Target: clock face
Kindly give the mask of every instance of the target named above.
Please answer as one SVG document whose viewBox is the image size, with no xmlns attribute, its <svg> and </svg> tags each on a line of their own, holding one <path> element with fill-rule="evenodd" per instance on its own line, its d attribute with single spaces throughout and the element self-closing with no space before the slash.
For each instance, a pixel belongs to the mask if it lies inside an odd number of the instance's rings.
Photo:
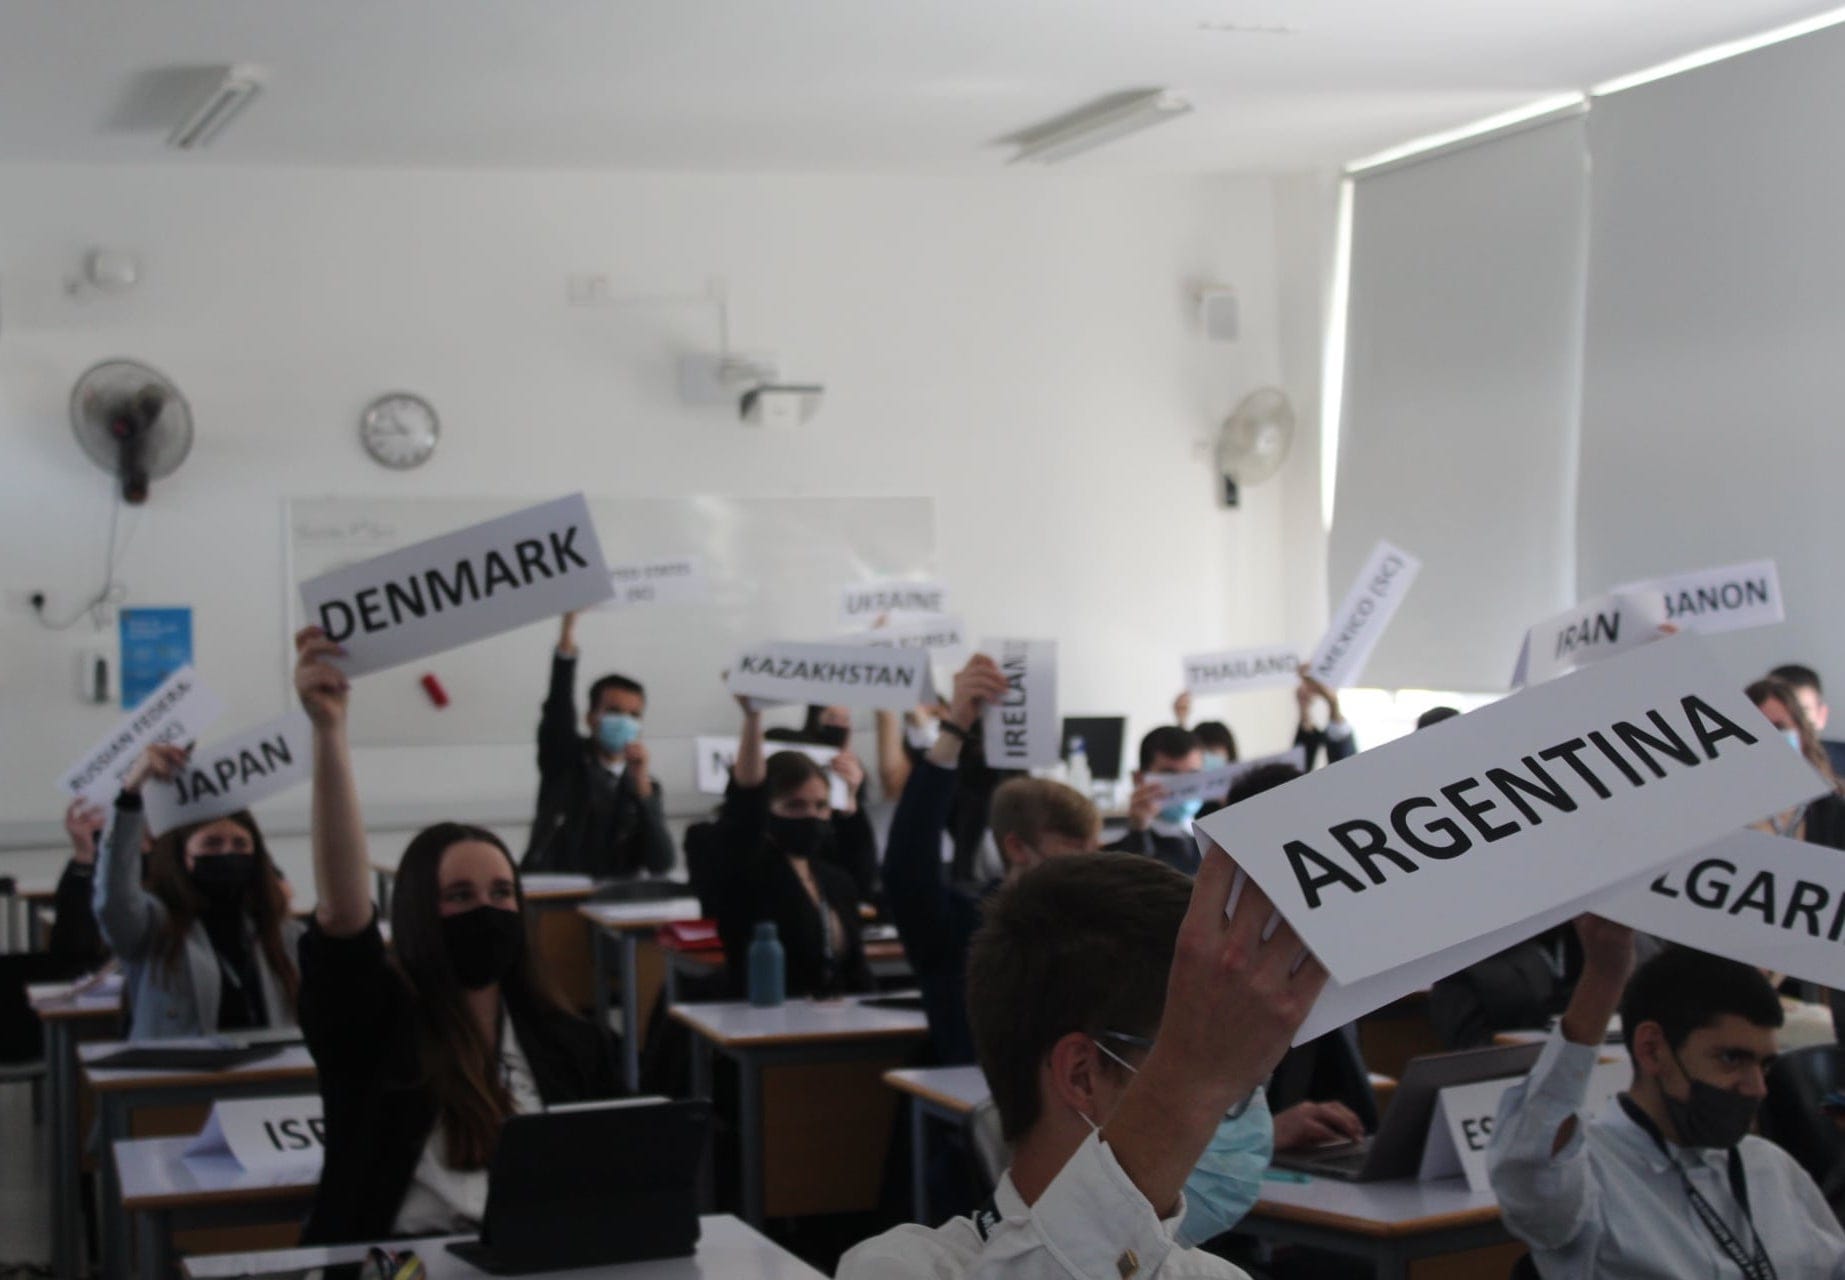
<svg viewBox="0 0 1845 1280">
<path fill-rule="evenodd" d="M 380 464 L 395 469 L 408 469 L 420 465 L 432 455 L 439 440 L 440 426 L 436 413 L 428 402 L 417 396 L 406 393 L 392 393 L 380 397 L 367 407 L 361 419 L 360 430 L 361 439 L 369 454 Z"/>
</svg>

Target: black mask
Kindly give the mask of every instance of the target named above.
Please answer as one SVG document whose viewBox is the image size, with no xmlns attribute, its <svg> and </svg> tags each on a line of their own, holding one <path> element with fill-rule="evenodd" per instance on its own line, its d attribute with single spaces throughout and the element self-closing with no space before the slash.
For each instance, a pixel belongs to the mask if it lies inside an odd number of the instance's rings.
<svg viewBox="0 0 1845 1280">
<path fill-rule="evenodd" d="M 796 818 L 778 816 L 771 814 L 767 819 L 765 831 L 772 844 L 790 857 L 811 858 L 825 849 L 831 843 L 832 833 L 830 820 L 816 817 Z"/>
<path fill-rule="evenodd" d="M 844 749 L 849 739 L 850 727 L 846 726 L 822 724 L 815 729 L 812 735 L 817 744 L 836 749 Z"/>
<path fill-rule="evenodd" d="M 248 854 L 208 854 L 195 857 L 189 872 L 191 883 L 212 908 L 235 906 L 243 902 L 257 871 L 257 858 Z"/>
<path fill-rule="evenodd" d="M 1689 1099 L 1682 1101 L 1675 1099 L 1661 1089 L 1663 1104 L 1682 1145 L 1689 1147 L 1727 1149 L 1736 1146 L 1750 1130 L 1759 1108 L 1759 1100 L 1730 1089 L 1720 1087 L 1695 1079 L 1685 1072 L 1690 1085 Z"/>
<path fill-rule="evenodd" d="M 519 911 L 490 906 L 481 906 L 441 918 L 441 928 L 451 970 L 458 982 L 468 990 L 478 990 L 504 980 L 525 954 L 526 938 L 523 916 Z"/>
</svg>

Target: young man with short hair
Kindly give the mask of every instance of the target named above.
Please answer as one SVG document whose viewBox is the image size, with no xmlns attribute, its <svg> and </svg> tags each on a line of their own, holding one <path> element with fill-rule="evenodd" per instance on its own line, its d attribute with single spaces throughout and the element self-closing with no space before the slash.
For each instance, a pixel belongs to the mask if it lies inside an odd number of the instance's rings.
<svg viewBox="0 0 1845 1280">
<path fill-rule="evenodd" d="M 1106 847 L 1110 851 L 1134 853 L 1151 857 L 1187 875 L 1195 874 L 1200 861 L 1199 848 L 1190 828 L 1204 805 L 1201 800 L 1171 801 L 1162 785 L 1147 778 L 1149 774 L 1194 774 L 1204 767 L 1203 746 L 1195 732 L 1173 725 L 1154 728 L 1143 737 L 1139 750 L 1139 768 L 1134 775 L 1135 788 L 1130 798 L 1127 833 Z"/>
<path fill-rule="evenodd" d="M 1251 882 L 1228 913 L 1237 868 L 1217 850 L 1205 858 L 1194 883 L 1148 858 L 1108 854 L 1051 860 L 1011 881 L 990 903 L 968 964 L 969 1009 L 980 1060 L 1014 1156 L 985 1210 L 935 1228 L 905 1225 L 856 1247 L 841 1260 L 840 1280 L 945 1280 L 966 1275 L 1024 1280 L 1117 1277 L 1122 1280 L 1244 1276 L 1223 1259 L 1174 1242 L 1186 1206 L 1181 1190 L 1227 1117 L 1247 1107 L 1316 999 L 1327 976 L 1284 922 L 1264 939 L 1273 906 Z"/>
<path fill-rule="evenodd" d="M 1769 982 L 1750 966 L 1683 948 L 1670 948 L 1635 969 L 1634 930 L 1588 915 L 1577 923 L 1585 968 L 1559 1027 L 1528 1076 L 1502 1099 L 1488 1155 L 1490 1175 L 1508 1230 L 1529 1244 L 1545 1280 L 1672 1280 L 1692 1276 L 1778 1277 L 1782 1280 L 1845 1277 L 1845 1237 L 1817 1186 L 1784 1149 L 1748 1133 L 1766 1091 L 1765 1070 L 1775 1055 L 1782 1008 Z M 1632 1088 L 1586 1125 L 1579 1114 L 1611 1018 L 1618 1008 L 1634 1074 Z"/>
<path fill-rule="evenodd" d="M 662 788 L 651 776 L 649 752 L 640 735 L 647 700 L 642 685 L 623 675 L 607 674 L 591 684 L 586 715 L 587 738 L 578 734 L 574 697 L 576 665 L 575 612 L 564 615 L 538 734 L 539 790 L 536 815 L 521 867 L 525 871 L 584 873 L 596 879 L 631 878 L 645 871 L 658 874 L 672 869 L 675 849 L 664 816 Z"/>
<path fill-rule="evenodd" d="M 1835 776 L 1845 777 L 1845 743 L 1823 738 L 1829 718 L 1829 708 L 1824 698 L 1820 676 L 1813 668 L 1802 664 L 1789 663 L 1776 667 L 1768 673 L 1769 678 L 1780 680 L 1793 688 L 1795 695 L 1826 752 Z"/>
</svg>

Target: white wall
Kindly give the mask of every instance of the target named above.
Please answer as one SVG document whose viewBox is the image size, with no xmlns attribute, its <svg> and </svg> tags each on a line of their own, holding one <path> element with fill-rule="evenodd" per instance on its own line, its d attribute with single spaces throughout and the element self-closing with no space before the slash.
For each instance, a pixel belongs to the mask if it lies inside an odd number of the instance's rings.
<svg viewBox="0 0 1845 1280">
<path fill-rule="evenodd" d="M 284 702 L 282 499 L 301 494 L 548 495 L 575 488 L 610 494 L 930 494 L 937 500 L 939 565 L 975 631 L 1061 637 L 1066 709 L 1131 711 L 1135 734 L 1164 716 L 1184 650 L 1290 637 L 1309 645 L 1282 534 L 1289 479 L 1249 491 L 1239 513 L 1216 508 L 1213 475 L 1194 449 L 1245 389 L 1276 380 L 1303 399 L 1279 344 L 1274 190 L 1265 179 L 1108 180 L 1009 174 L 986 180 L 774 178 L 0 167 L 0 429 L 7 449 L 0 485 L 0 825 L 54 820 L 56 775 L 117 713 L 76 705 L 72 652 L 114 633 L 42 631 L 19 603 L 29 589 L 51 587 L 60 610 L 94 587 L 101 569 L 109 485 L 75 448 L 65 418 L 70 383 L 91 361 L 120 354 L 150 361 L 178 380 L 196 410 L 198 443 L 182 472 L 156 485 L 120 569 L 132 603 L 192 605 L 200 667 L 234 706 L 225 729 L 275 713 Z M 714 345 L 714 317 L 700 307 L 566 308 L 564 279 L 569 270 L 606 270 L 624 295 L 694 294 L 714 275 L 729 280 L 736 345 L 776 351 L 787 373 L 826 381 L 823 414 L 796 435 L 750 433 L 723 412 L 687 409 L 675 400 L 675 356 Z M 521 814 L 535 785 L 528 748 L 443 748 L 363 752 L 359 765 L 369 805 L 497 805 Z M 355 416 L 371 395 L 400 386 L 427 395 L 445 416 L 445 439 L 433 462 L 409 476 L 386 473 L 361 454 Z M 130 298 L 71 301 L 60 286 L 88 246 L 137 251 L 146 277 Z M 1233 282 L 1242 297 L 1243 339 L 1233 347 L 1203 342 L 1192 327 L 1188 288 L 1199 279 Z M 1278 749 L 1290 728 L 1286 693 L 1205 707 L 1228 715 L 1252 749 Z M 531 669 L 507 673 L 540 700 L 548 634 L 533 631 Z M 587 669 L 615 664 L 619 654 L 590 652 Z M 1289 473 L 1318 466 L 1302 447 Z"/>
</svg>

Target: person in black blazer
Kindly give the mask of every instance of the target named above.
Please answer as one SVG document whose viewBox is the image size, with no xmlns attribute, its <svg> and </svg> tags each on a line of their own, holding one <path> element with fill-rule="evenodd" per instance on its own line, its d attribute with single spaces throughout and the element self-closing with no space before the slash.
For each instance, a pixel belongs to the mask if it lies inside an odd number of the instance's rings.
<svg viewBox="0 0 1845 1280">
<path fill-rule="evenodd" d="M 748 954 L 757 922 L 774 922 L 786 957 L 786 988 L 788 995 L 824 995 L 872 989 L 859 920 L 859 890 L 854 878 L 829 856 L 835 830 L 827 773 L 808 756 L 792 750 L 765 756 L 762 714 L 742 697 L 743 722 L 732 782 L 718 817 L 712 891 L 720 937 L 725 950 L 731 995 L 746 995 Z"/>
<path fill-rule="evenodd" d="M 1300 683 L 1297 688 L 1298 724 L 1294 745 L 1304 749 L 1307 770 L 1313 769 L 1322 750 L 1328 765 L 1340 762 L 1356 753 L 1357 749 L 1352 727 L 1343 717 L 1336 692 L 1308 674 L 1308 667 L 1302 666 Z M 1312 715 L 1315 702 L 1323 702 L 1326 707 L 1326 723 L 1324 728 L 1316 727 Z"/>
<path fill-rule="evenodd" d="M 76 972 L 97 967 L 107 959 L 110 951 L 102 937 L 94 914 L 92 902 L 99 840 L 107 821 L 107 811 L 79 797 L 69 802 L 63 823 L 73 852 L 55 888 L 54 921 L 47 942 L 48 952 Z"/>
<path fill-rule="evenodd" d="M 1148 855 L 1187 875 L 1196 875 L 1201 859 L 1199 847 L 1190 826 L 1203 809 L 1200 802 L 1170 803 L 1160 785 L 1145 780 L 1146 774 L 1193 774 L 1203 769 L 1203 747 L 1195 732 L 1173 725 L 1157 727 L 1144 736 L 1139 747 L 1139 769 L 1134 775 L 1135 788 L 1130 800 L 1128 830 L 1104 850 Z"/>
<path fill-rule="evenodd" d="M 832 810 L 833 833 L 822 856 L 851 875 L 860 901 L 873 902 L 879 897 L 877 838 L 866 810 L 867 795 L 866 774 L 862 760 L 851 750 L 851 709 L 841 706 L 809 705 L 801 728 L 770 727 L 764 731 L 764 740 L 825 747 L 837 752 L 827 769 L 841 778 L 850 801 L 846 807 Z"/>
<path fill-rule="evenodd" d="M 574 694 L 578 651 L 574 633 L 576 613 L 564 615 L 538 732 L 539 790 L 536 813 L 521 866 L 526 871 L 588 874 L 598 880 L 633 878 L 644 871 L 660 875 L 673 867 L 674 847 L 664 814 L 662 789 L 651 773 L 649 749 L 639 735 L 647 701 L 642 685 L 622 675 L 604 675 L 588 690 L 587 737 L 579 735 Z"/>
<path fill-rule="evenodd" d="M 530 942 L 519 875 L 507 848 L 491 831 L 443 822 L 414 836 L 399 863 L 391 913 L 392 949 L 387 953 L 370 896 L 370 862 L 346 736 L 347 679 L 327 660 L 340 651 L 315 627 L 297 634 L 296 688 L 315 730 L 311 838 L 319 901 L 312 925 L 300 945 L 299 1022 L 317 1068 L 325 1122 L 325 1159 L 302 1242 L 322 1244 L 477 1230 L 485 1208 L 487 1167 L 503 1121 L 511 1114 L 620 1094 L 609 1033 L 567 1012 L 551 994 Z"/>
</svg>

